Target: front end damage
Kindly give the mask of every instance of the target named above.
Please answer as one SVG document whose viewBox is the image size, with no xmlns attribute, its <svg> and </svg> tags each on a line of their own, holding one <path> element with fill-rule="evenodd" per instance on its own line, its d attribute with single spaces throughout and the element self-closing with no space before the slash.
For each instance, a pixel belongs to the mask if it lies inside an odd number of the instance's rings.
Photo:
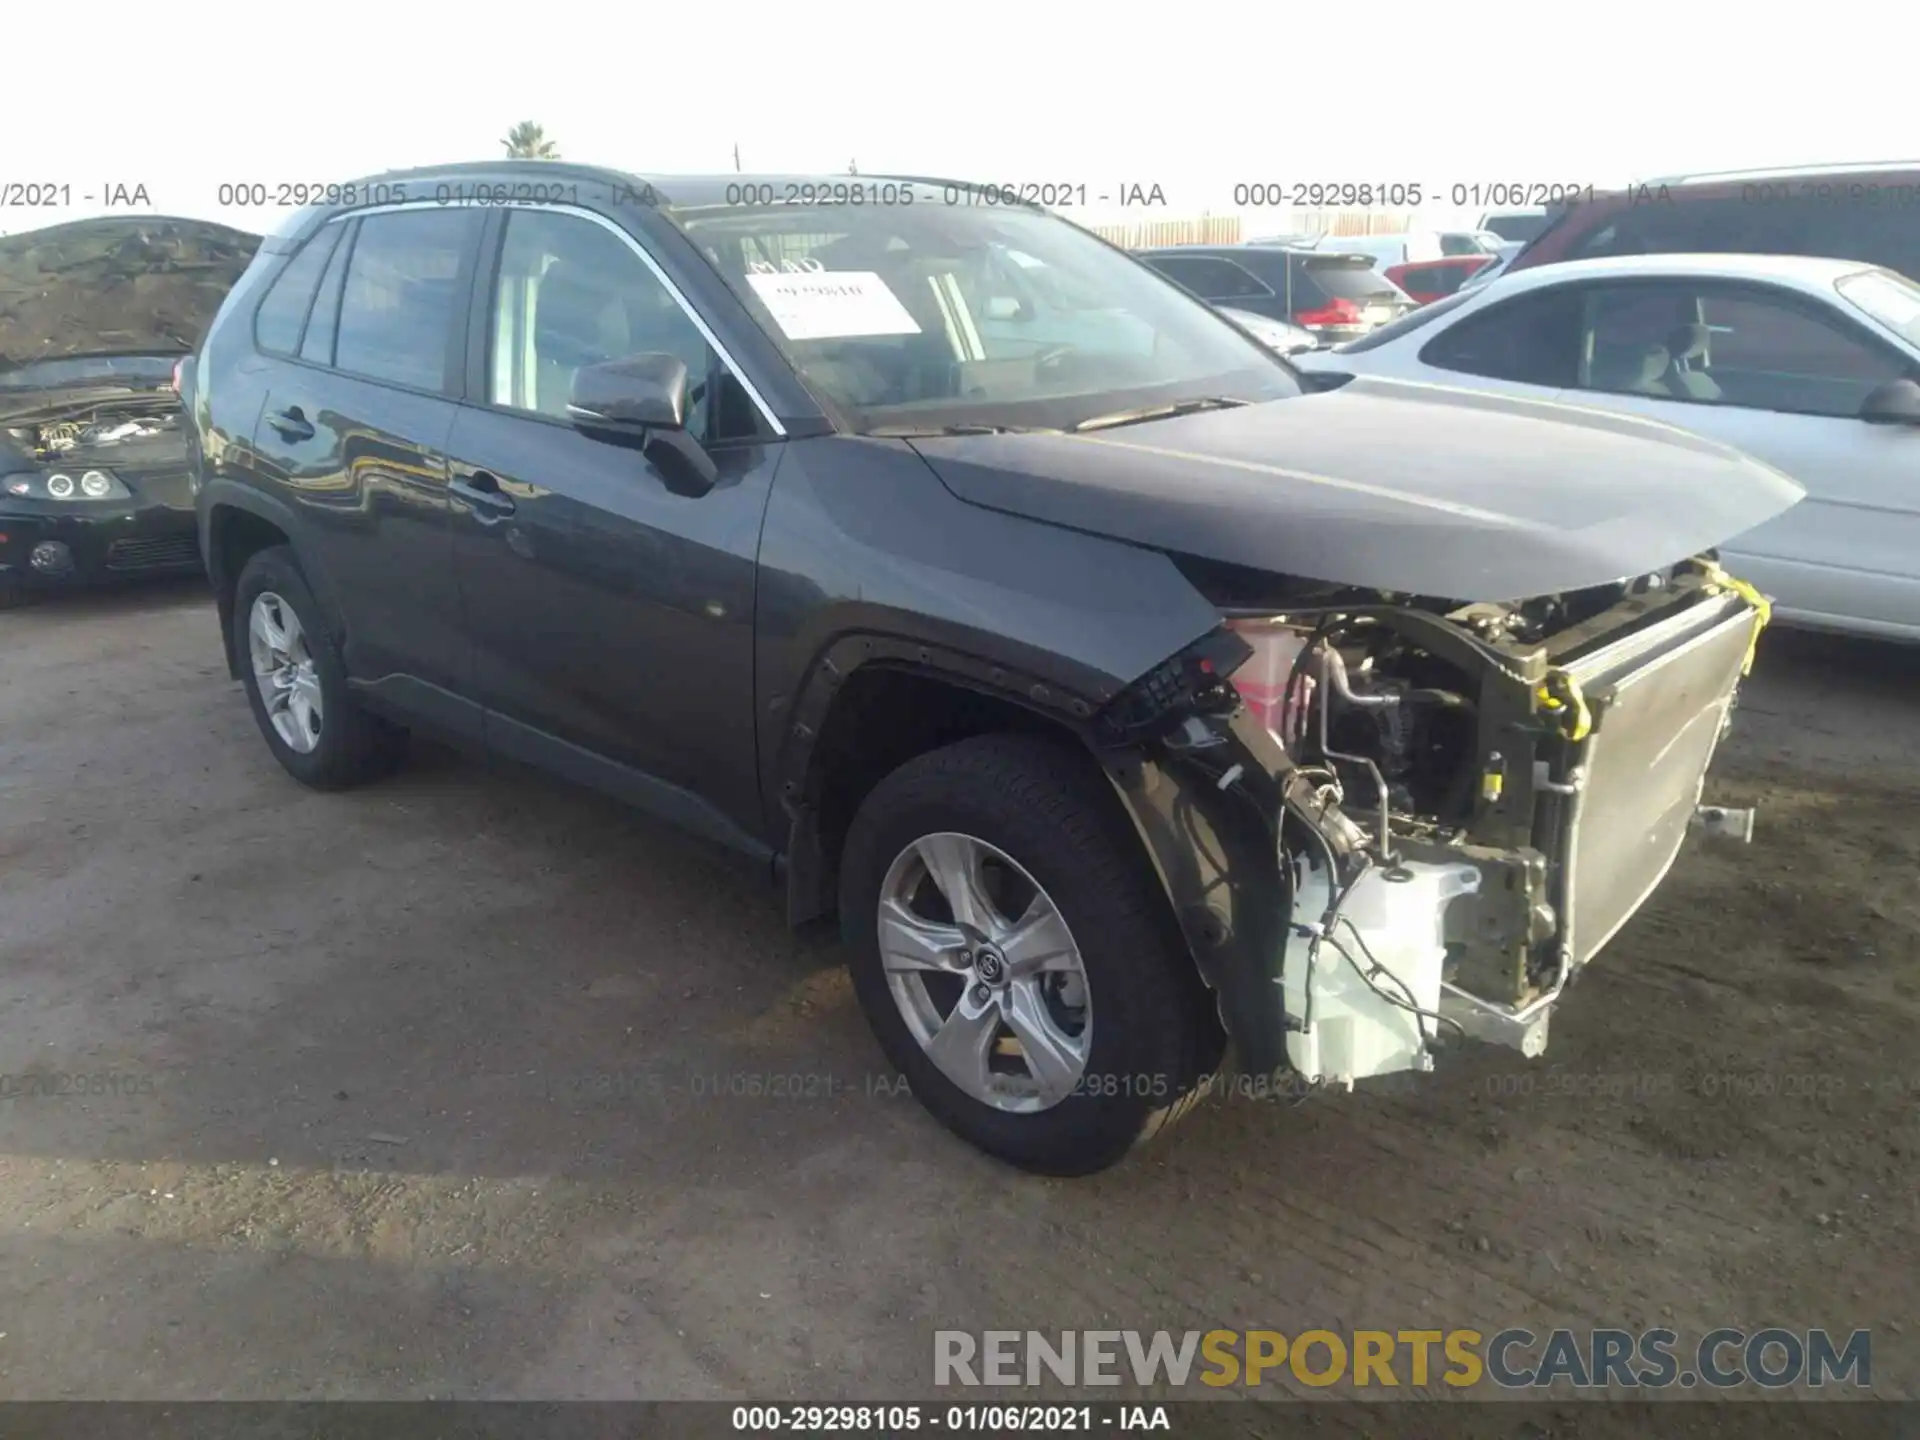
<svg viewBox="0 0 1920 1440">
<path fill-rule="evenodd" d="M 1697 817 L 1713 832 L 1742 834 L 1751 816 L 1700 809 L 1706 774 L 1767 614 L 1766 601 L 1704 557 L 1623 583 L 1513 604 L 1468 604 L 1314 587 L 1220 597 L 1224 626 L 1135 683 L 1099 717 L 1110 773 L 1148 847 L 1246 1069 L 1335 1084 L 1431 1066 L 1438 1042 L 1466 1037 L 1540 1054 L 1555 1003 L 1664 877 Z"/>
</svg>

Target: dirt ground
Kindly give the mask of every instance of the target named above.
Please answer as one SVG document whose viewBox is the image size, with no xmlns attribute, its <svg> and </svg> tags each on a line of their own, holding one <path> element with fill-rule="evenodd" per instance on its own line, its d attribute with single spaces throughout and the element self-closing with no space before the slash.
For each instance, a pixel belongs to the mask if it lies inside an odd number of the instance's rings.
<svg viewBox="0 0 1920 1440">
<path fill-rule="evenodd" d="M 1544 1060 L 1464 1051 L 1427 1080 L 1297 1105 L 1222 1098 L 1126 1167 L 1085 1182 L 1047 1182 L 1012 1173 L 947 1136 L 889 1081 L 827 939 L 789 934 L 772 891 L 721 855 L 589 796 L 429 751 L 393 782 L 344 796 L 308 794 L 277 770 L 221 663 L 210 604 L 191 586 L 51 604 L 0 617 L 0 1072 L 111 1077 L 119 1092 L 11 1098 L 0 1114 L 0 1398 L 930 1398 L 934 1329 L 1674 1326 L 1872 1328 L 1874 1392 L 1911 1397 L 1920 1386 L 1913 1287 L 1920 1270 L 1920 1053 L 1920 665 L 1894 647 L 1770 633 L 1710 796 L 1762 807 L 1753 847 L 1694 851 L 1570 996 Z M 753 1076 L 802 1076 L 797 1098 L 728 1094 Z"/>
</svg>

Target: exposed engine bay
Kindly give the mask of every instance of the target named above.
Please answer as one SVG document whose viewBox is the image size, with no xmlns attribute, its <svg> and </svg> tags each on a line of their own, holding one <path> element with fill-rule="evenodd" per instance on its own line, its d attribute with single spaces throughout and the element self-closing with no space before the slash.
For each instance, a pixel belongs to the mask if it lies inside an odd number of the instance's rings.
<svg viewBox="0 0 1920 1440">
<path fill-rule="evenodd" d="M 1201 771 L 1221 796 L 1241 790 L 1276 817 L 1270 831 L 1282 878 L 1275 962 L 1261 978 L 1277 995 L 1285 1063 L 1308 1078 L 1336 1083 L 1430 1065 L 1438 1041 L 1468 1036 L 1539 1054 L 1554 1002 L 1663 878 L 1698 813 L 1705 774 L 1768 609 L 1765 599 L 1705 557 L 1612 585 L 1512 603 L 1461 604 L 1370 592 L 1253 594 L 1217 574 L 1205 576 L 1225 626 L 1139 684 L 1109 720 L 1132 744 L 1152 735 L 1169 768 Z M 1195 842 L 1219 862 L 1210 922 L 1193 905 L 1180 917 L 1206 974 L 1206 945 L 1248 925 L 1244 888 L 1231 871 L 1249 866 L 1252 842 L 1226 839 L 1243 813 L 1222 808 L 1206 816 L 1165 811 L 1168 822 L 1213 829 Z M 1209 974 L 1232 1030 L 1261 994 L 1222 962 Z"/>
<path fill-rule="evenodd" d="M 172 438 L 177 444 L 185 445 L 178 399 L 170 393 L 52 409 L 43 417 L 18 417 L 7 423 L 4 433 L 11 446 L 38 463 L 56 462 L 76 451 L 88 453 L 139 442 Z"/>
</svg>

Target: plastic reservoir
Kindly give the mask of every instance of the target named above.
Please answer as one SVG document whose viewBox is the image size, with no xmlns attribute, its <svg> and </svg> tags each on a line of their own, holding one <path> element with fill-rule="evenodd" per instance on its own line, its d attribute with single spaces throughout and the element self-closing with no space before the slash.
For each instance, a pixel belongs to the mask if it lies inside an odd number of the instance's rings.
<svg viewBox="0 0 1920 1440">
<path fill-rule="evenodd" d="M 1286 747 L 1303 733 L 1306 716 L 1310 715 L 1315 679 L 1303 671 L 1296 682 L 1291 703 L 1282 710 L 1286 687 L 1297 658 L 1306 647 L 1308 633 L 1269 620 L 1234 620 L 1229 627 L 1253 648 L 1253 654 L 1231 677 L 1232 683 L 1250 712 Z"/>
<path fill-rule="evenodd" d="M 1346 899 L 1330 939 L 1321 941 L 1308 979 L 1309 938 L 1294 936 L 1287 943 L 1281 980 L 1288 1016 L 1311 1021 L 1310 1030 L 1287 1035 L 1289 1062 L 1305 1078 L 1343 1085 L 1372 1076 L 1429 1068 L 1426 1048 L 1437 1024 L 1405 1007 L 1411 1005 L 1430 1013 L 1439 1010 L 1445 950 L 1443 921 L 1450 901 L 1479 887 L 1480 871 L 1467 864 L 1407 863 L 1363 874 Z M 1294 922 L 1319 923 L 1330 900 L 1323 870 L 1299 878 Z M 1337 940 L 1362 968 L 1371 971 L 1375 961 L 1384 972 L 1370 984 L 1331 941 Z"/>
</svg>

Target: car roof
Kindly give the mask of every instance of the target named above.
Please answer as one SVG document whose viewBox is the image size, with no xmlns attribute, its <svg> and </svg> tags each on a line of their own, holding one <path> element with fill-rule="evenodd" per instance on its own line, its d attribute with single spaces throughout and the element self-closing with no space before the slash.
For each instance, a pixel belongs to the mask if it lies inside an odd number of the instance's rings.
<svg viewBox="0 0 1920 1440">
<path fill-rule="evenodd" d="M 647 195 L 647 202 L 665 210 L 708 208 L 740 203 L 741 186 L 773 186 L 776 198 L 790 185 L 864 185 L 882 181 L 983 190 L 999 188 L 989 183 L 939 176 L 826 173 L 759 173 L 713 172 L 670 174 L 551 159 L 504 158 L 448 163 L 387 171 L 353 178 L 336 186 L 337 198 L 297 209 L 266 239 L 268 253 L 283 252 L 335 215 L 379 207 L 378 196 L 366 198 L 381 187 L 408 186 L 407 201 L 435 198 L 428 186 L 484 183 L 606 185 L 608 199 Z M 996 204 L 1045 214 L 1042 205 L 1019 198 L 1009 186 Z"/>
<path fill-rule="evenodd" d="M 477 180 L 496 175 L 509 175 L 518 180 L 601 180 L 626 184 L 638 182 L 651 188 L 662 204 L 672 207 L 737 203 L 741 186 L 770 184 L 855 185 L 879 180 L 986 190 L 998 188 L 991 184 L 951 177 L 915 175 L 800 172 L 713 172 L 667 173 L 548 159 L 502 158 L 450 163 L 383 172 L 347 183 L 363 188 L 406 181 Z M 1039 210 L 1039 204 L 1019 200 L 1009 186 L 1004 203 Z"/>
<path fill-rule="evenodd" d="M 1577 279 L 1636 278 L 1718 278 L 1783 283 L 1803 288 L 1824 289 L 1846 275 L 1883 268 L 1864 261 L 1835 258 L 1769 254 L 1679 253 L 1583 259 L 1544 264 L 1501 275 L 1505 293 Z"/>
<path fill-rule="evenodd" d="M 1665 176 L 1643 182 L 1651 186 L 1697 185 L 1719 183 L 1735 183 L 1798 178 L 1822 178 L 1855 175 L 1907 172 L 1920 173 L 1920 159 L 1852 162 L 1709 172 L 1695 172 Z"/>
</svg>

